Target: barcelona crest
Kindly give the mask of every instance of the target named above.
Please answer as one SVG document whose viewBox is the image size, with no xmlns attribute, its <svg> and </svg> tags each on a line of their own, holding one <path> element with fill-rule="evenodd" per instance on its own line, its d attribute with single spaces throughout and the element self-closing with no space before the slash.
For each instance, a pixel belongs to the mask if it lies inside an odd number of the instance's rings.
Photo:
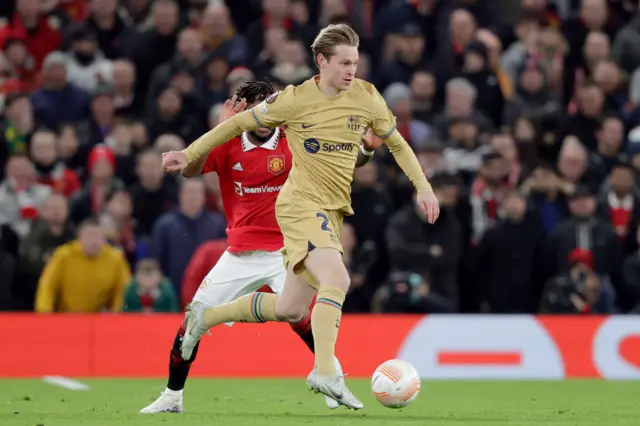
<svg viewBox="0 0 640 426">
<path fill-rule="evenodd" d="M 360 117 L 356 116 L 349 116 L 347 120 L 347 127 L 350 131 L 355 132 L 360 132 L 362 127 Z"/>
<path fill-rule="evenodd" d="M 267 167 L 270 173 L 277 175 L 281 174 L 285 169 L 285 155 L 274 155 L 267 157 Z"/>
</svg>

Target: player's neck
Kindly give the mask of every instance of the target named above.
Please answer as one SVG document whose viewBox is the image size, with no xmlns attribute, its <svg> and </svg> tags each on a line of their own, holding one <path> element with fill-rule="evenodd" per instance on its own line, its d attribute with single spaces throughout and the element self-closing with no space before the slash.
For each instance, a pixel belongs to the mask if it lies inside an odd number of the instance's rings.
<svg viewBox="0 0 640 426">
<path fill-rule="evenodd" d="M 247 132 L 246 135 L 248 139 L 253 145 L 257 146 L 261 146 L 267 142 L 271 139 L 274 133 L 273 132 L 267 137 L 263 138 L 259 138 L 251 132 Z"/>
<path fill-rule="evenodd" d="M 320 77 L 317 81 L 317 85 L 320 91 L 326 96 L 332 98 L 337 97 L 340 93 L 340 91 L 336 88 L 330 85 L 327 81 L 327 80 Z"/>
</svg>

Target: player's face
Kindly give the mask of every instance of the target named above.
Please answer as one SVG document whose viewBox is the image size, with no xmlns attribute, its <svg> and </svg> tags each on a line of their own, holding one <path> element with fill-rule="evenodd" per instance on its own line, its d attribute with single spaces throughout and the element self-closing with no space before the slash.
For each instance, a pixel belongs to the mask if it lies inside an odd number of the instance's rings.
<svg viewBox="0 0 640 426">
<path fill-rule="evenodd" d="M 261 138 L 265 138 L 269 137 L 274 130 L 273 129 L 261 127 L 252 132 L 253 133 L 257 136 Z M 251 103 L 253 104 L 248 104 L 247 109 L 251 109 L 260 103 Z"/>
<path fill-rule="evenodd" d="M 322 77 L 327 79 L 331 86 L 343 91 L 348 89 L 352 83 L 356 73 L 359 57 L 358 50 L 356 47 L 340 45 L 335 47 L 333 56 L 328 60 L 324 57 L 319 61 L 320 65 Z"/>
</svg>

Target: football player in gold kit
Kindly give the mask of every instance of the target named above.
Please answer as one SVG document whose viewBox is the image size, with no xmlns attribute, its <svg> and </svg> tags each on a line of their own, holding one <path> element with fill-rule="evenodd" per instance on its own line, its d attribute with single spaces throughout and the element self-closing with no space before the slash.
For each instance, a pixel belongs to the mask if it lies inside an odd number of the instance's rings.
<svg viewBox="0 0 640 426">
<path fill-rule="evenodd" d="M 343 376 L 337 374 L 334 362 L 334 354 L 343 303 L 351 281 L 341 256 L 340 235 L 344 216 L 353 214 L 350 202 L 350 185 L 363 133 L 369 128 L 384 141 L 399 165 L 415 186 L 417 193 L 417 204 L 432 224 L 439 215 L 438 202 L 411 148 L 396 129 L 395 119 L 382 97 L 372 84 L 354 77 L 358 62 L 359 37 L 349 26 L 341 24 L 327 26 L 317 36 L 311 47 L 321 74 L 297 86 L 289 86 L 281 92 L 274 94 L 257 106 L 224 122 L 197 140 L 183 151 L 165 153 L 162 164 L 167 172 L 180 171 L 207 154 L 211 149 L 240 134 L 261 127 L 284 126 L 293 158 L 293 168 L 276 201 L 276 217 L 284 237 L 284 254 L 288 273 L 284 288 L 280 295 L 259 293 L 249 294 L 230 303 L 212 308 L 192 307 L 186 311 L 187 330 L 182 343 L 182 355 L 186 360 L 200 338 L 210 327 L 232 321 L 256 322 L 275 321 L 296 322 L 305 316 L 310 302 L 317 291 L 316 304 L 311 317 L 316 352 L 314 368 L 306 382 L 312 390 L 323 393 L 350 408 L 359 409 L 364 406 L 347 388 Z"/>
</svg>

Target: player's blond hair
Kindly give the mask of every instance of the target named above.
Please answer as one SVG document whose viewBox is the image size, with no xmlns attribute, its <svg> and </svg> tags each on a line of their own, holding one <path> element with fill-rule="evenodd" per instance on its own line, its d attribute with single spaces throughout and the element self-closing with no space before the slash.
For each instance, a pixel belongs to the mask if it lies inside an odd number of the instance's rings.
<svg viewBox="0 0 640 426">
<path fill-rule="evenodd" d="M 335 53 L 335 46 L 344 45 L 351 47 L 359 47 L 359 36 L 351 27 L 345 24 L 331 24 L 321 30 L 315 39 L 311 46 L 313 53 L 317 63 L 317 56 L 321 53 L 328 61 Z"/>
</svg>

